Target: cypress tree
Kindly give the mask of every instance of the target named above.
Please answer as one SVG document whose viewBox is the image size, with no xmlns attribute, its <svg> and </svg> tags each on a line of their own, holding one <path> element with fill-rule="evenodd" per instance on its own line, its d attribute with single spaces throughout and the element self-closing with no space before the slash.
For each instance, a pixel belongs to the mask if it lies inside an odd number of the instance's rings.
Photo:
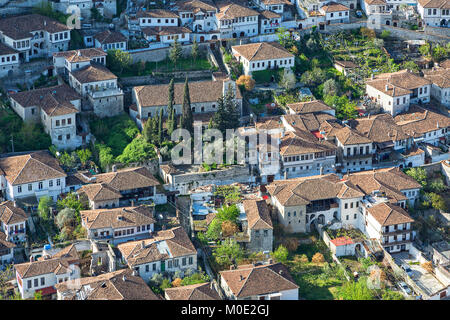
<svg viewBox="0 0 450 320">
<path fill-rule="evenodd" d="M 188 130 L 191 134 L 192 136 L 193 132 L 193 117 L 191 108 L 191 104 L 189 91 L 188 80 L 186 76 L 186 78 L 184 88 L 184 94 L 182 108 L 182 128 Z"/>
<path fill-rule="evenodd" d="M 173 113 L 174 107 L 173 109 L 174 97 L 174 79 L 172 78 L 169 84 L 168 103 L 168 107 L 167 112 L 168 116 L 167 121 L 167 126 L 168 134 L 171 135 L 173 131 L 176 124 L 174 122 Z"/>
<path fill-rule="evenodd" d="M 143 129 L 143 135 L 146 141 L 150 143 L 151 143 L 152 139 L 152 118 L 147 118 L 147 120 L 144 124 Z"/>
<path fill-rule="evenodd" d="M 239 127 L 240 123 L 240 115 L 231 84 L 230 84 L 226 93 L 224 97 L 225 111 L 226 109 L 227 118 L 226 116 L 227 123 L 226 128 L 229 129 L 233 129 Z"/>
<path fill-rule="evenodd" d="M 158 128 L 158 144 L 160 147 L 163 141 L 163 108 L 161 108 L 160 111 L 159 115 Z"/>
</svg>

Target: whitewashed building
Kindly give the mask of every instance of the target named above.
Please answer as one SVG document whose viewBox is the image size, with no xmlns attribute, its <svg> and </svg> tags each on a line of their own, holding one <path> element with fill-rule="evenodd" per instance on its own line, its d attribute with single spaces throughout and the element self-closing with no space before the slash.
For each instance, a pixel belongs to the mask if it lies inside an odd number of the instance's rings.
<svg viewBox="0 0 450 320">
<path fill-rule="evenodd" d="M 258 12 L 249 8 L 233 3 L 226 3 L 218 7 L 220 8 L 219 12 L 215 15 L 216 19 L 216 23 L 220 32 L 220 39 L 239 38 L 258 35 L 259 31 L 259 19 L 258 21 L 259 14 Z"/>
<path fill-rule="evenodd" d="M 429 26 L 438 27 L 448 27 L 450 24 L 450 0 L 417 0 L 417 10 L 421 17 L 425 25 Z"/>
<path fill-rule="evenodd" d="M 17 206 L 17 202 L 10 201 L 6 201 L 0 204 L 0 231 L 3 231 L 5 235 L 5 239 L 2 240 L 13 242 L 17 243 L 25 241 L 26 233 L 27 215 L 22 209 Z"/>
<path fill-rule="evenodd" d="M 0 42 L 0 78 L 16 74 L 19 70 L 20 61 L 19 60 L 19 51 L 8 46 Z"/>
</svg>

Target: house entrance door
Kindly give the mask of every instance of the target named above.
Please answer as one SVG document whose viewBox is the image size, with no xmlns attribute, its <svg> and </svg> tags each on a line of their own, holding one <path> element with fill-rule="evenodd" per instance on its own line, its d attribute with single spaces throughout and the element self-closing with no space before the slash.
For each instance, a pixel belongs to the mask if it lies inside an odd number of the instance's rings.
<svg viewBox="0 0 450 320">
<path fill-rule="evenodd" d="M 161 261 L 161 272 L 164 272 L 165 270 L 165 261 Z"/>
</svg>

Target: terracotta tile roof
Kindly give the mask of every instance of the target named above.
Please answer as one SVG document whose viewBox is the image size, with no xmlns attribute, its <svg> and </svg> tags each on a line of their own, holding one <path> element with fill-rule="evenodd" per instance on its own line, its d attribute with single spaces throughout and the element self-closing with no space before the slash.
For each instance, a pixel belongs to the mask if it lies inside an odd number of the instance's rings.
<svg viewBox="0 0 450 320">
<path fill-rule="evenodd" d="M 441 88 L 450 88 L 450 67 L 448 68 L 440 68 L 435 70 L 423 71 L 424 73 L 424 77 L 432 82 L 432 83 Z"/>
<path fill-rule="evenodd" d="M 270 184 L 266 187 L 269 194 L 277 199 L 280 204 L 284 206 L 291 206 L 308 205 L 311 201 L 318 200 L 336 198 L 353 198 L 362 197 L 365 195 L 353 183 L 346 181 L 341 181 L 337 175 L 333 174 L 328 174 L 294 179 L 276 181 Z"/>
<path fill-rule="evenodd" d="M 27 215 L 21 208 L 17 207 L 14 206 L 14 202 L 12 201 L 6 201 L 2 203 L 0 203 L 0 222 L 1 222 L 6 225 L 14 224 L 24 222 L 28 219 Z"/>
<path fill-rule="evenodd" d="M 427 85 L 431 84 L 431 81 L 419 76 L 408 70 L 404 69 L 396 72 L 390 73 L 379 74 L 374 77 L 375 82 L 378 83 L 378 80 L 384 80 L 384 83 L 396 88 L 396 91 L 401 89 L 406 90 L 411 90 Z M 366 84 L 371 84 L 373 81 L 366 81 Z"/>
<path fill-rule="evenodd" d="M 272 11 L 267 10 L 263 10 L 265 11 L 260 12 L 260 17 L 261 15 L 262 19 L 267 19 L 280 18 L 281 16 L 281 15 Z"/>
<path fill-rule="evenodd" d="M 136 16 L 139 18 L 178 18 L 178 15 L 175 13 L 169 10 L 157 9 L 153 9 L 151 10 L 143 11 L 139 11 Z"/>
<path fill-rule="evenodd" d="M 19 51 L 8 46 L 1 42 L 0 43 L 0 55 L 7 55 L 19 53 Z M 14 61 L 17 63 L 18 63 L 18 61 Z M 14 63 L 13 61 L 12 63 Z"/>
<path fill-rule="evenodd" d="M 100 64 L 94 63 L 92 61 L 91 65 L 82 68 L 74 71 L 71 73 L 75 79 L 76 79 L 82 84 L 86 83 L 117 79 L 117 76 L 115 75 L 104 66 Z"/>
<path fill-rule="evenodd" d="M 65 259 L 70 263 L 72 263 L 76 262 L 81 258 L 74 244 L 73 244 L 64 248 L 55 254 L 50 257 L 53 259 L 60 258 Z M 47 260 L 42 256 L 37 259 L 38 261 L 42 261 Z"/>
<path fill-rule="evenodd" d="M 77 192 L 79 194 L 85 194 L 90 201 L 102 201 L 113 200 L 118 199 L 123 197 L 120 192 L 103 183 L 94 183 L 92 184 L 87 184 L 82 186 Z"/>
<path fill-rule="evenodd" d="M 287 107 L 291 109 L 295 112 L 300 114 L 301 113 L 308 113 L 326 111 L 334 110 L 334 109 L 330 107 L 323 102 L 319 100 L 313 100 L 315 101 L 299 102 L 291 103 L 286 105 Z"/>
<path fill-rule="evenodd" d="M 418 3 L 424 8 L 433 8 L 446 9 L 450 9 L 450 0 L 418 0 Z"/>
<path fill-rule="evenodd" d="M 216 12 L 218 10 L 217 9 L 213 2 L 202 0 L 204 1 L 196 0 L 190 0 L 186 1 L 182 1 L 178 2 L 177 1 L 178 11 L 190 11 L 199 10 L 199 9 L 204 12 L 208 11 L 212 11 Z"/>
<path fill-rule="evenodd" d="M 274 42 L 262 42 L 260 43 L 254 43 L 242 45 L 234 46 L 231 48 L 234 50 L 240 55 L 249 61 L 257 61 L 273 59 L 291 58 L 295 56 L 289 52 L 285 49 L 279 44 Z"/>
<path fill-rule="evenodd" d="M 372 206 L 366 210 L 374 217 L 376 221 L 380 223 L 381 226 L 387 226 L 406 223 L 410 223 L 415 222 L 404 209 L 398 206 L 388 203 L 382 203 Z"/>
<path fill-rule="evenodd" d="M 235 3 L 223 2 L 225 3 L 221 3 L 217 4 L 220 10 L 219 11 L 216 15 L 217 20 L 230 20 L 241 17 L 256 16 L 260 15 L 259 14 L 258 12 L 247 7 Z"/>
<path fill-rule="evenodd" d="M 127 42 L 127 38 L 120 32 L 116 31 L 105 30 L 105 31 L 99 33 L 94 36 L 94 38 L 100 42 L 101 44 L 105 44 L 123 42 Z"/>
<path fill-rule="evenodd" d="M 346 68 L 359 68 L 359 66 L 351 61 L 337 60 L 336 59 L 335 64 L 336 64 Z"/>
<path fill-rule="evenodd" d="M 298 289 L 297 285 L 286 267 L 280 263 L 275 264 L 244 267 L 233 270 L 221 271 L 220 275 L 224 280 L 232 292 L 234 296 L 241 298 L 246 297 L 280 292 L 281 291 Z"/>
<path fill-rule="evenodd" d="M 395 202 L 407 199 L 401 191 L 411 189 L 420 189 L 422 186 L 411 177 L 407 175 L 397 168 L 393 167 L 394 168 L 389 168 L 373 170 L 351 173 L 342 177 L 355 185 L 366 194 L 370 194 L 374 191 L 378 190 L 382 192 L 385 192 L 387 197 L 392 199 Z"/>
<path fill-rule="evenodd" d="M 188 83 L 191 103 L 212 102 L 217 101 L 223 94 L 223 81 L 197 81 Z M 167 83 L 162 85 L 154 85 L 138 86 L 134 88 L 138 102 L 143 107 L 166 106 L 168 102 L 168 90 L 169 86 Z M 174 88 L 174 105 L 182 105 L 184 94 L 184 83 L 175 83 Z M 236 99 L 242 99 L 242 95 L 238 86 L 236 86 Z"/>
<path fill-rule="evenodd" d="M 197 251 L 186 233 L 182 227 L 178 227 L 161 231 L 154 234 L 153 238 L 140 241 L 135 241 L 119 244 L 118 248 L 130 267 L 132 268 L 135 266 L 151 262 L 165 260 L 171 258 L 176 258 L 188 255 L 194 255 Z"/>
<path fill-rule="evenodd" d="M 262 0 L 261 2 L 267 5 L 278 5 L 276 4 L 280 5 L 281 4 L 288 5 L 292 4 L 289 1 L 285 0 Z"/>
<path fill-rule="evenodd" d="M 60 166 L 57 160 L 51 156 L 49 152 L 45 151 L 37 151 L 25 155 L 5 157 L 6 158 L 0 158 L 0 169 L 5 173 L 5 177 L 12 185 L 16 185 L 46 180 L 67 177 L 64 171 Z"/>
<path fill-rule="evenodd" d="M 165 294 L 168 298 L 168 300 L 222 300 L 216 290 L 212 286 L 212 282 L 208 282 L 204 283 L 196 284 L 184 286 L 165 289 Z"/>
<path fill-rule="evenodd" d="M 6 234 L 1 231 L 0 232 L 0 250 L 7 249 L 15 248 L 17 246 L 13 243 L 8 241 L 6 241 Z"/>
<path fill-rule="evenodd" d="M 370 86 L 382 92 L 387 95 L 394 97 L 406 95 L 410 94 L 413 92 L 411 90 L 395 86 L 389 83 L 387 79 L 377 79 L 375 80 L 370 80 L 366 81 L 366 85 Z M 386 91 L 386 87 L 387 85 L 387 89 Z"/>
<path fill-rule="evenodd" d="M 57 275 L 60 274 L 71 273 L 70 265 L 67 259 L 61 258 L 52 259 L 30 262 L 19 264 L 15 264 L 14 266 L 16 270 L 19 274 L 22 279 L 48 274 L 52 273 Z"/>
<path fill-rule="evenodd" d="M 445 116 L 438 113 L 421 107 L 416 105 L 412 105 L 407 112 L 402 113 L 394 117 L 394 121 L 401 127 L 404 132 L 412 136 L 417 137 L 421 136 L 426 133 L 440 129 L 450 127 L 450 117 Z"/>
<path fill-rule="evenodd" d="M 450 69 L 450 59 L 447 59 L 439 63 L 439 66 L 442 68 Z"/>
<path fill-rule="evenodd" d="M 306 154 L 318 152 L 334 152 L 337 148 L 335 145 L 328 141 L 324 140 L 318 140 L 314 135 L 307 131 L 297 130 L 293 131 L 289 131 L 281 138 L 280 149 L 280 155 L 285 156 Z"/>
<path fill-rule="evenodd" d="M 343 146 L 347 145 L 364 144 L 368 144 L 372 142 L 372 141 L 357 131 L 346 126 L 342 128 L 337 130 L 336 129 L 335 136 Z"/>
<path fill-rule="evenodd" d="M 310 132 L 319 130 L 322 123 L 329 120 L 336 120 L 336 118 L 328 113 L 318 112 L 312 113 L 288 114 L 282 116 L 285 121 L 290 125 L 295 128 L 304 131 L 310 131 Z"/>
<path fill-rule="evenodd" d="M 115 229 L 118 228 L 132 227 L 153 224 L 156 222 L 153 216 L 153 211 L 148 207 L 141 206 L 137 207 L 126 207 L 107 209 L 84 210 L 80 212 L 81 218 L 84 222 L 88 230 L 94 229 L 111 228 Z"/>
<path fill-rule="evenodd" d="M 361 118 L 350 120 L 348 124 L 354 129 L 368 138 L 374 142 L 379 143 L 387 142 L 392 141 L 405 140 L 411 137 L 403 131 L 402 127 L 395 123 L 394 118 L 389 114 L 381 114 L 379 115 L 371 116 L 367 118 Z"/>
<path fill-rule="evenodd" d="M 333 12 L 346 11 L 350 10 L 347 6 L 334 2 L 329 2 L 320 8 L 325 12 Z"/>
<path fill-rule="evenodd" d="M 269 212 L 269 209 L 265 200 L 244 200 L 243 203 L 244 211 L 245 211 L 248 223 L 248 228 L 256 230 L 265 229 L 273 229 L 273 227 Z"/>
<path fill-rule="evenodd" d="M 160 164 L 160 169 L 166 174 L 171 174 L 178 173 L 178 171 L 173 164 L 169 163 L 171 164 L 161 165 Z"/>
<path fill-rule="evenodd" d="M 160 184 L 158 180 L 155 178 L 153 176 L 147 168 L 143 167 L 138 167 L 134 168 L 130 168 L 119 170 L 116 172 L 112 172 L 100 174 L 96 175 L 96 183 L 103 183 L 114 189 L 119 191 L 123 191 L 133 189 L 146 188 L 152 186 L 156 186 Z"/>
<path fill-rule="evenodd" d="M 11 95 L 10 97 L 24 108 L 33 107 L 40 107 L 48 116 L 56 116 L 77 113 L 79 112 L 70 101 L 80 100 L 81 96 L 77 94 L 74 90 L 65 84 L 61 85 L 20 92 Z"/>
<path fill-rule="evenodd" d="M 364 0 L 367 4 L 372 5 L 386 5 L 386 0 Z"/>
<path fill-rule="evenodd" d="M 256 123 L 255 125 L 257 129 L 262 130 L 285 129 L 281 119 L 281 116 L 267 116 L 269 117 L 264 117 L 258 118 Z"/>
<path fill-rule="evenodd" d="M 59 22 L 48 17 L 36 14 L 32 14 L 28 15 L 24 15 L 0 19 L 0 32 L 9 37 L 15 40 L 18 40 L 28 38 L 30 38 L 34 35 L 30 32 L 42 31 L 46 31 L 50 33 L 62 32 L 71 30 L 67 26 Z"/>
<path fill-rule="evenodd" d="M 55 287 L 63 296 L 67 296 L 74 300 L 80 297 L 77 293 L 82 291 L 87 295 L 86 300 L 161 300 L 149 287 L 141 277 L 133 275 L 133 271 L 129 269 L 124 269 L 112 272 L 93 277 L 89 277 L 72 280 L 56 284 Z"/>
<path fill-rule="evenodd" d="M 189 29 L 185 27 L 167 26 L 163 26 L 165 27 L 146 27 L 141 29 L 142 32 L 146 35 L 161 35 L 159 36 L 165 35 L 182 34 L 187 33 L 191 33 L 193 32 Z"/>
<path fill-rule="evenodd" d="M 59 52 L 53 53 L 54 58 L 55 57 L 64 57 L 70 62 L 74 62 L 89 61 L 93 58 L 96 57 L 107 56 L 107 53 L 102 50 L 103 49 L 97 48 L 85 48 L 87 49 L 82 49 L 66 51 Z"/>
</svg>

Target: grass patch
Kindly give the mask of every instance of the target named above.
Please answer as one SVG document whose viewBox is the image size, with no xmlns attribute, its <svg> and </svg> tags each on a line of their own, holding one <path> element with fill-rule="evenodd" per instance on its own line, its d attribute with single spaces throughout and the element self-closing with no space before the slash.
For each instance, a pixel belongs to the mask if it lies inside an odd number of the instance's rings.
<svg viewBox="0 0 450 320">
<path fill-rule="evenodd" d="M 195 62 L 191 57 L 187 58 L 181 58 L 175 66 L 171 60 L 166 58 L 165 60 L 157 62 L 146 62 L 144 68 L 142 67 L 141 63 L 134 64 L 129 68 L 125 70 L 118 76 L 123 77 L 141 76 L 150 75 L 153 73 L 163 73 L 181 71 L 190 71 L 213 70 L 217 69 L 210 62 L 206 57 L 201 58 L 197 58 Z"/>
<path fill-rule="evenodd" d="M 258 84 L 267 83 L 272 81 L 272 77 L 274 78 L 274 82 L 278 83 L 279 80 L 283 69 L 268 69 L 266 70 L 253 71 L 252 73 L 252 77 L 255 81 L 257 85 Z"/>
</svg>

